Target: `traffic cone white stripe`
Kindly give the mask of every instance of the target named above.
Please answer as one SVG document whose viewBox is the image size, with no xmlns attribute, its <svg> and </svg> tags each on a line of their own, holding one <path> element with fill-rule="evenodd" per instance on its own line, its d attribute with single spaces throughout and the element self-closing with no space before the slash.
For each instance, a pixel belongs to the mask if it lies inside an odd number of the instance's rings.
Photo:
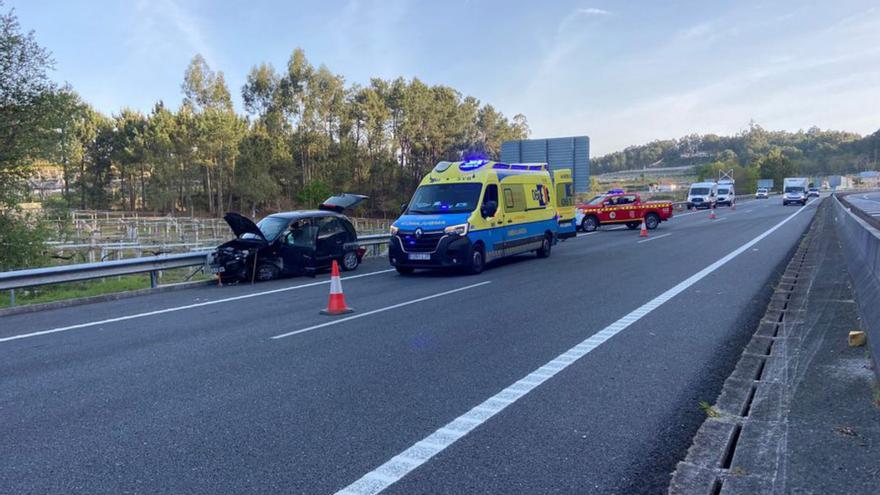
<svg viewBox="0 0 880 495">
<path fill-rule="evenodd" d="M 340 294 L 343 292 L 341 283 L 341 279 L 337 276 L 332 276 L 330 286 L 330 294 Z"/>
</svg>

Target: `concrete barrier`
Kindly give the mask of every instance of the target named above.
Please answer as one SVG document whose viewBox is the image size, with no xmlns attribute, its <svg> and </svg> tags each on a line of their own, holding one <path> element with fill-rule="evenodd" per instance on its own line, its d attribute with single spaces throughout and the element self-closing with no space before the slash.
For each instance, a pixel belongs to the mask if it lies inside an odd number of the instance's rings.
<svg viewBox="0 0 880 495">
<path fill-rule="evenodd" d="M 875 363 L 874 371 L 880 378 L 880 371 L 877 366 L 880 354 L 880 231 L 873 227 L 842 204 L 836 195 L 833 199 L 836 228 L 841 238 L 849 272 L 851 276 L 864 330 L 867 334 L 871 355 Z"/>
</svg>

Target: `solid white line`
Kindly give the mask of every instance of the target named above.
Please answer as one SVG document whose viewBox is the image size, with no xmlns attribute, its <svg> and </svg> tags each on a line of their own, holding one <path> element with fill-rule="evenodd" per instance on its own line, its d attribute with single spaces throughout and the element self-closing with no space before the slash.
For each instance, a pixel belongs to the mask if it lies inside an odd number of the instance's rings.
<svg viewBox="0 0 880 495">
<path fill-rule="evenodd" d="M 348 486 L 336 493 L 343 495 L 362 495 L 379 493 L 393 484 L 508 406 L 569 366 L 640 319 L 715 271 L 777 230 L 804 210 L 802 207 L 769 229 L 718 260 L 565 352 L 451 422 L 440 428 L 424 439 L 428 444 L 418 442 Z"/>
<path fill-rule="evenodd" d="M 0 343 L 83 328 L 101 325 L 162 314 L 228 302 L 246 299 L 320 285 L 329 283 L 330 279 L 311 283 L 248 294 L 215 300 L 168 308 L 90 322 L 61 327 L 24 334 L 0 338 Z M 345 277 L 342 280 L 356 279 L 391 272 L 395 269 L 388 269 Z"/>
<path fill-rule="evenodd" d="M 642 243 L 651 241 L 672 235 L 671 233 L 665 233 L 667 234 L 663 234 L 652 237 L 638 241 L 636 242 L 638 243 Z"/>
<path fill-rule="evenodd" d="M 491 280 L 482 282 L 463 287 L 404 302 L 358 314 L 316 325 L 278 335 L 271 337 L 273 339 L 279 339 L 303 333 L 341 323 L 363 317 L 417 303 L 451 294 L 481 286 L 491 283 Z"/>
</svg>

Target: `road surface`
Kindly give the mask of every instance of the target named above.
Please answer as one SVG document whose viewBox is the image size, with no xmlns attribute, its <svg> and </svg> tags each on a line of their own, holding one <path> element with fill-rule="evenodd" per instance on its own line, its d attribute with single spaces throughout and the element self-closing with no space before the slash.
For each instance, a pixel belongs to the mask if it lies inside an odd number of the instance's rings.
<svg viewBox="0 0 880 495">
<path fill-rule="evenodd" d="M 336 319 L 318 314 L 327 303 L 327 275 L 221 288 L 207 287 L 0 318 L 0 493 L 367 493 L 382 489 L 387 493 L 626 493 L 663 491 L 704 417 L 698 402 L 715 398 L 765 309 L 772 283 L 814 215 L 816 205 L 782 207 L 778 200 L 757 200 L 717 210 L 718 219 L 710 220 L 706 211 L 679 214 L 643 239 L 627 229 L 600 230 L 556 245 L 549 260 L 524 255 L 474 276 L 434 273 L 400 276 L 382 259 L 371 260 L 343 279 L 346 300 L 357 312 Z"/>
</svg>

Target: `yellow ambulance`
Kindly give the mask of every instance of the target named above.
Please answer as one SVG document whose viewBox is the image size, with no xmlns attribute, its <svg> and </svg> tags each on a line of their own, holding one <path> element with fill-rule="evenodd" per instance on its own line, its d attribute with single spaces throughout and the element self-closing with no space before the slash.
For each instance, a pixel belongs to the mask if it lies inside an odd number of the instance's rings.
<svg viewBox="0 0 880 495">
<path fill-rule="evenodd" d="M 401 215 L 392 225 L 389 246 L 389 262 L 401 273 L 406 274 L 421 268 L 460 267 L 472 273 L 480 273 L 490 261 L 532 251 L 539 257 L 548 257 L 557 239 L 575 236 L 575 210 L 571 170 L 555 170 L 552 175 L 547 164 L 509 164 L 480 159 L 457 162 L 440 161 L 421 182 L 410 201 L 402 206 Z"/>
</svg>

